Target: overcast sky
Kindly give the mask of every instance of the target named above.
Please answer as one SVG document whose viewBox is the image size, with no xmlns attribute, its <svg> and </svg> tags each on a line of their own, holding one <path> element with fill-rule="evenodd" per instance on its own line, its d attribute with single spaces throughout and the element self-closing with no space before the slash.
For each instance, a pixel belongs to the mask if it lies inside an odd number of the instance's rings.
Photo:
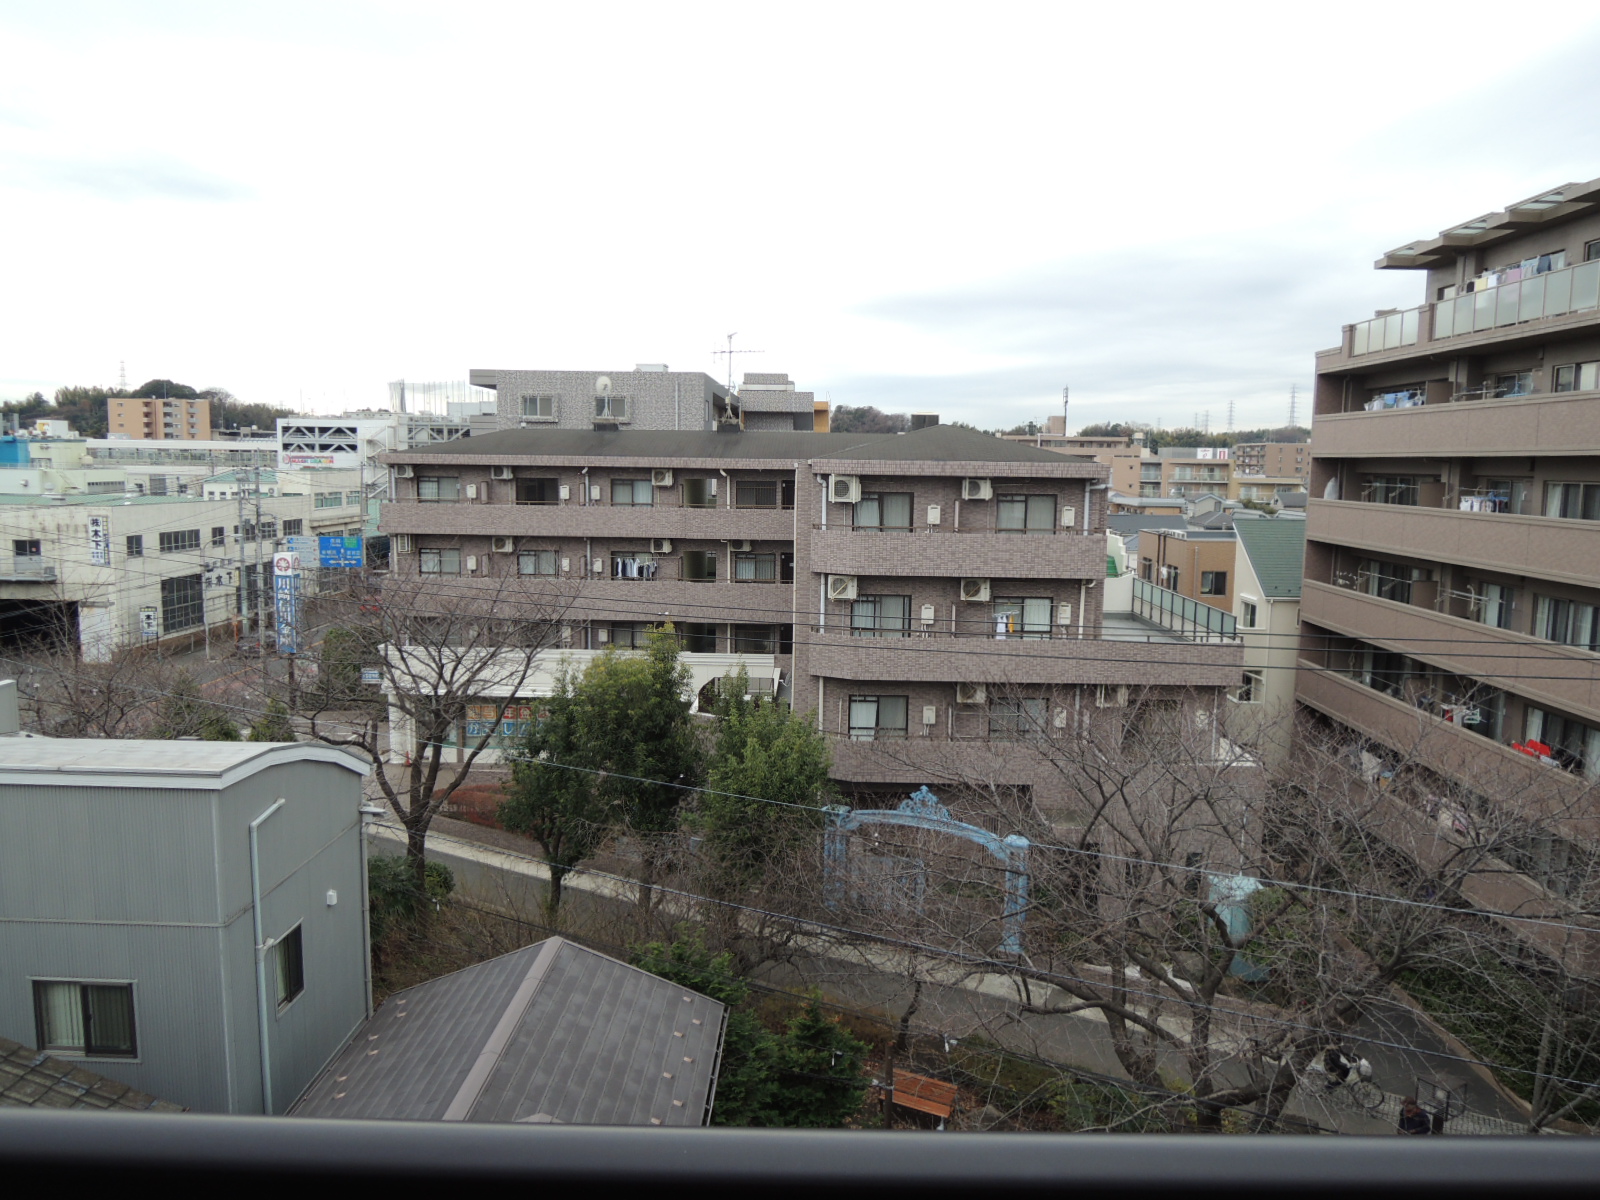
<svg viewBox="0 0 1600 1200">
<path fill-rule="evenodd" d="M 1600 176 L 1600 10 L 1592 3 L 1543 3 L 1526 32 L 1505 3 L 1276 5 L 670 4 L 84 3 L 0 3 L 0 399 L 62 386 L 164 377 L 315 412 L 387 404 L 386 381 L 463 379 L 471 367 L 615 369 L 646 361 L 726 375 L 714 351 L 736 330 L 740 370 L 781 371 L 835 403 L 926 410 L 989 427 L 1057 413 L 1063 384 L 1072 387 L 1072 425 L 1120 417 L 1185 425 L 1208 409 L 1212 428 L 1277 423 L 1342 324 L 1422 299 L 1419 275 L 1371 270 L 1381 252 L 1567 181 Z"/>
</svg>

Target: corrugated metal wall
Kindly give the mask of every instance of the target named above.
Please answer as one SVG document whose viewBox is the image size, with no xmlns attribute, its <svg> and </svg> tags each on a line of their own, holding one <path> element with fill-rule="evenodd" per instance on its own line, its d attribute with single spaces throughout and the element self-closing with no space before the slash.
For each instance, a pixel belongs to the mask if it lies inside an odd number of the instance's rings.
<svg viewBox="0 0 1600 1200">
<path fill-rule="evenodd" d="M 359 776 L 331 764 L 301 761 L 270 767 L 224 791 L 0 786 L 0 1033 L 32 1046 L 36 1040 L 31 978 L 133 981 L 139 1060 L 91 1059 L 85 1065 L 166 1099 L 205 1111 L 261 1112 L 255 975 L 247 824 L 281 795 L 288 803 L 262 827 L 263 924 L 270 937 L 302 925 L 305 991 L 269 1021 L 276 1110 L 285 1108 L 366 1015 L 358 828 Z"/>
</svg>

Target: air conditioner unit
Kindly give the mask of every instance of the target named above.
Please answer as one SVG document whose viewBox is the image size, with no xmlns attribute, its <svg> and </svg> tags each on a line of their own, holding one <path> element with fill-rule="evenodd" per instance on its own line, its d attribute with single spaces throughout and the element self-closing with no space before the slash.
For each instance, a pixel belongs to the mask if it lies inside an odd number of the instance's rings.
<svg viewBox="0 0 1600 1200">
<path fill-rule="evenodd" d="M 1064 627 L 1072 624 L 1073 609 L 1071 603 L 1062 602 L 1057 605 L 1057 624 Z"/>
<path fill-rule="evenodd" d="M 397 554 L 408 554 L 412 551 L 411 536 L 406 534 L 394 534 L 391 538 L 391 550 Z"/>
<path fill-rule="evenodd" d="M 993 492 L 991 480 L 984 478 L 965 478 L 962 485 L 962 498 L 966 500 L 988 500 L 992 498 Z"/>
<path fill-rule="evenodd" d="M 740 552 L 750 552 L 753 548 L 753 543 L 745 539 L 741 541 L 730 541 L 727 543 L 731 551 Z"/>
<path fill-rule="evenodd" d="M 986 685 L 971 683 L 956 683 L 956 702 L 960 704 L 980 704 L 986 701 Z"/>
<path fill-rule="evenodd" d="M 514 550 L 514 539 L 511 537 L 492 537 L 491 542 L 492 552 L 497 553 L 512 553 Z"/>
<path fill-rule="evenodd" d="M 656 554 L 670 554 L 672 551 L 672 542 L 667 539 L 651 539 L 650 546 L 651 553 Z"/>
<path fill-rule="evenodd" d="M 474 555 L 469 555 L 466 559 L 466 569 L 468 573 L 476 572 L 478 567 L 478 557 Z"/>
<path fill-rule="evenodd" d="M 652 472 L 652 484 L 656 487 L 671 487 L 673 483 L 673 469 L 655 468 Z"/>
<path fill-rule="evenodd" d="M 396 478 L 412 478 L 414 473 L 412 465 L 406 464 L 401 464 L 394 467 Z"/>
<path fill-rule="evenodd" d="M 514 476 L 513 468 L 506 466 L 492 466 L 490 474 L 492 479 L 499 480 L 511 480 Z"/>
<path fill-rule="evenodd" d="M 830 475 L 829 480 L 829 497 L 832 502 L 843 503 L 855 503 L 860 501 L 861 489 L 859 477 L 843 475 Z"/>
<path fill-rule="evenodd" d="M 829 600 L 854 600 L 857 596 L 858 581 L 856 576 L 850 575 L 829 575 L 827 589 Z"/>
<path fill-rule="evenodd" d="M 1062 506 L 1060 516 L 1060 521 L 1062 529 L 1071 529 L 1075 527 L 1076 521 L 1076 511 L 1074 506 Z"/>
<path fill-rule="evenodd" d="M 466 497 L 469 501 L 478 499 L 479 489 L 479 485 L 470 483 L 465 486 L 465 493 Z"/>
<path fill-rule="evenodd" d="M 990 598 L 990 580 L 984 579 L 969 578 L 961 580 L 961 600 L 968 602 L 988 602 Z"/>
</svg>

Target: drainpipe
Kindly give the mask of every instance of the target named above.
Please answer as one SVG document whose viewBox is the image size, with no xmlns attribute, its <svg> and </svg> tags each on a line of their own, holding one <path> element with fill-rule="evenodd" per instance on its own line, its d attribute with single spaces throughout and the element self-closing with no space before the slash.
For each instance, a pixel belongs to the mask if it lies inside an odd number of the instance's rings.
<svg viewBox="0 0 1600 1200">
<path fill-rule="evenodd" d="M 366 1015 L 370 1019 L 373 1013 L 372 1000 L 371 951 L 370 932 L 370 889 L 368 867 L 368 836 L 371 826 L 377 818 L 387 814 L 383 807 L 370 803 L 363 803 L 359 806 L 360 822 L 359 834 L 362 887 L 362 924 L 364 960 L 365 1004 Z"/>
<path fill-rule="evenodd" d="M 264 1115 L 273 1116 L 271 1068 L 269 1053 L 269 1007 L 267 990 L 266 954 L 277 939 L 266 939 L 263 932 L 262 897 L 259 858 L 259 830 L 262 824 L 286 804 L 286 800 L 280 797 L 248 825 L 252 897 L 253 929 L 255 948 L 260 1070 Z"/>
</svg>

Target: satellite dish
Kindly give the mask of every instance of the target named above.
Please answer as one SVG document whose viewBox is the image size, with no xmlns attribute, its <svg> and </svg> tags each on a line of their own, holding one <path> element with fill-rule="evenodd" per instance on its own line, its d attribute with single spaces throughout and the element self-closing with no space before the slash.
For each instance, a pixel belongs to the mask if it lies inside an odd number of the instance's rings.
<svg viewBox="0 0 1600 1200">
<path fill-rule="evenodd" d="M 610 392 L 612 385 L 609 376 L 599 376 L 596 381 L 596 391 L 601 394 L 605 394 Z"/>
</svg>

